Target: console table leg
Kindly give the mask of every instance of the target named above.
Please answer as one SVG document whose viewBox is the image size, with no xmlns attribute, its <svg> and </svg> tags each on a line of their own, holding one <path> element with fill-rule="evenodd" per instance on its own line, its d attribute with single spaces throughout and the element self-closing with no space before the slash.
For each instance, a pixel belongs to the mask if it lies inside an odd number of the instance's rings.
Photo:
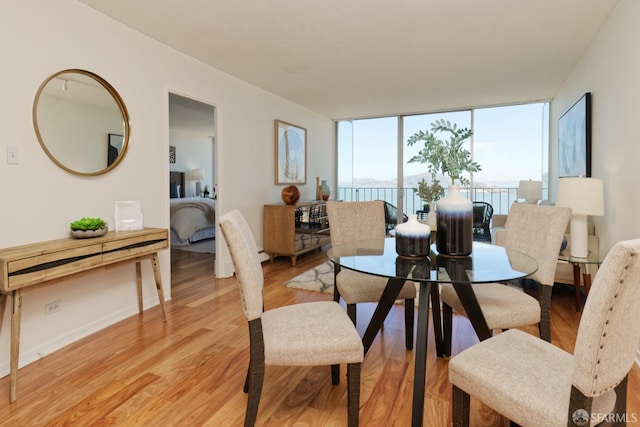
<svg viewBox="0 0 640 427">
<path fill-rule="evenodd" d="M 0 329 L 1 331 L 3 322 L 4 316 L 4 314 L 6 310 L 7 299 L 8 295 L 5 293 L 0 293 Z"/>
<path fill-rule="evenodd" d="M 167 321 L 164 296 L 161 277 L 160 270 L 157 253 L 154 253 L 150 259 L 154 275 L 158 296 L 162 311 L 162 315 L 163 321 Z"/>
<path fill-rule="evenodd" d="M 22 299 L 21 290 L 18 289 L 12 292 L 13 299 L 11 319 L 12 319 L 11 326 L 11 343 L 10 366 L 10 403 L 16 402 L 17 397 L 17 380 L 19 361 L 19 348 L 20 338 L 21 316 L 21 311 Z"/>
<path fill-rule="evenodd" d="M 138 299 L 139 313 L 142 314 L 143 312 L 143 300 L 142 285 L 141 262 L 139 262 L 139 261 L 135 263 L 136 273 L 136 277 L 137 291 Z"/>
</svg>

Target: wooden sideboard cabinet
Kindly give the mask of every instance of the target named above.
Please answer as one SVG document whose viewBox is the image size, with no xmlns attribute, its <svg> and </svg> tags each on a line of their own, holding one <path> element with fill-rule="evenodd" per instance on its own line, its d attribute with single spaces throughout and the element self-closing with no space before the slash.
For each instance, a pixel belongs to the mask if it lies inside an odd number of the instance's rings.
<svg viewBox="0 0 640 427">
<path fill-rule="evenodd" d="M 318 248 L 330 243 L 329 224 L 325 203 L 321 201 L 310 201 L 308 202 L 299 202 L 293 205 L 279 204 L 264 205 L 263 224 L 264 251 L 270 255 L 271 263 L 276 256 L 290 256 L 292 266 L 296 266 L 296 259 L 300 255 Z"/>
<path fill-rule="evenodd" d="M 162 311 L 162 317 L 166 322 L 166 316 L 160 271 L 157 254 L 159 250 L 168 249 L 168 230 L 159 228 L 145 228 L 141 230 L 129 231 L 110 231 L 101 237 L 86 239 L 65 238 L 0 249 L 0 329 L 9 294 L 12 298 L 11 316 L 10 385 L 10 403 L 17 399 L 17 377 L 18 371 L 22 297 L 23 293 L 40 287 L 52 285 L 69 276 L 121 263 L 135 263 L 138 304 L 139 312 L 143 312 L 141 261 L 149 259 L 152 267 L 158 296 Z"/>
</svg>

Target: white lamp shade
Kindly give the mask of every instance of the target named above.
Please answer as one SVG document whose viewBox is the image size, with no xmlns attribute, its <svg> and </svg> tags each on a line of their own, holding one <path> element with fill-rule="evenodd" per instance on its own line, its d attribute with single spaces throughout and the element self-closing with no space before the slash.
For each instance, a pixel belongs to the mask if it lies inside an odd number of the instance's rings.
<svg viewBox="0 0 640 427">
<path fill-rule="evenodd" d="M 559 178 L 556 201 L 556 205 L 572 208 L 572 214 L 599 216 L 604 216 L 604 210 L 603 183 L 601 179 L 580 177 Z"/>
<path fill-rule="evenodd" d="M 572 177 L 570 178 L 560 178 L 558 182 L 558 188 L 556 200 L 556 205 L 571 208 L 572 210 L 570 229 L 571 246 L 570 255 L 577 258 L 587 258 L 589 254 L 588 249 L 587 224 L 587 215 L 600 216 L 604 216 L 603 184 L 601 179 L 580 177 Z"/>
<path fill-rule="evenodd" d="M 205 176 L 205 173 L 203 169 L 199 168 L 197 169 L 193 169 L 189 171 L 189 179 L 192 180 L 197 181 L 204 180 Z"/>
<path fill-rule="evenodd" d="M 518 188 L 518 198 L 523 199 L 527 201 L 534 201 L 536 202 L 542 198 L 542 181 L 520 180 Z"/>
</svg>

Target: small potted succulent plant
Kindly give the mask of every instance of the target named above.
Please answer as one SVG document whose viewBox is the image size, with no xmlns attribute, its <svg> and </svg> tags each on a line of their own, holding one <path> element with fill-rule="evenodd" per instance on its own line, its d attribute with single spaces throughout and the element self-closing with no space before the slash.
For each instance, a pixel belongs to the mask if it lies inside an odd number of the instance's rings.
<svg viewBox="0 0 640 427">
<path fill-rule="evenodd" d="M 100 218 L 85 217 L 71 223 L 70 222 L 71 236 L 77 238 L 83 238 L 98 237 L 104 235 L 109 230 L 106 222 Z"/>
</svg>

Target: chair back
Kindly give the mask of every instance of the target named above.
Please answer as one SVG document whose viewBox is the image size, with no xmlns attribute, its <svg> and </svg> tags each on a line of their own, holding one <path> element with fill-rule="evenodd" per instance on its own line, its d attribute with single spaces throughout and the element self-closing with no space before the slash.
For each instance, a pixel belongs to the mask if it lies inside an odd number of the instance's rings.
<svg viewBox="0 0 640 427">
<path fill-rule="evenodd" d="M 329 221 L 331 233 L 331 241 L 332 245 L 337 245 L 348 242 L 363 240 L 382 238 L 386 237 L 385 226 L 385 214 L 383 201 L 351 202 L 345 202 L 327 201 L 326 205 Z"/>
<path fill-rule="evenodd" d="M 381 201 L 383 202 L 385 217 L 385 227 L 386 233 L 388 233 L 395 228 L 398 223 L 398 208 L 390 203 L 385 201 Z M 405 222 L 409 219 L 406 214 L 404 214 L 401 222 Z"/>
<path fill-rule="evenodd" d="M 636 239 L 617 243 L 607 255 L 594 280 L 582 314 L 574 350 L 574 366 L 572 384 L 586 396 L 592 397 L 606 393 L 620 383 L 631 369 L 640 337 L 640 249 L 640 239 Z"/>
<path fill-rule="evenodd" d="M 485 202 L 473 201 L 473 227 L 481 228 L 488 227 L 490 223 L 493 213 L 493 208 L 491 204 Z"/>
<path fill-rule="evenodd" d="M 493 209 L 492 205 L 486 202 L 474 201 L 473 204 L 473 234 L 474 240 L 487 241 L 491 241 L 491 236 L 490 225 L 493 214 Z"/>
<path fill-rule="evenodd" d="M 538 265 L 537 271 L 529 277 L 541 284 L 553 286 L 558 256 L 560 250 L 563 236 L 571 215 L 571 209 L 566 207 L 531 205 L 531 204 L 514 203 L 509 212 L 505 226 L 503 245 L 508 248 L 524 253 L 535 259 Z"/>
<path fill-rule="evenodd" d="M 233 262 L 240 290 L 245 316 L 250 321 L 260 317 L 263 311 L 263 287 L 264 281 L 262 267 L 258 255 L 258 250 L 251 230 L 243 215 L 236 209 L 221 216 L 219 222 L 222 233 Z"/>
</svg>

